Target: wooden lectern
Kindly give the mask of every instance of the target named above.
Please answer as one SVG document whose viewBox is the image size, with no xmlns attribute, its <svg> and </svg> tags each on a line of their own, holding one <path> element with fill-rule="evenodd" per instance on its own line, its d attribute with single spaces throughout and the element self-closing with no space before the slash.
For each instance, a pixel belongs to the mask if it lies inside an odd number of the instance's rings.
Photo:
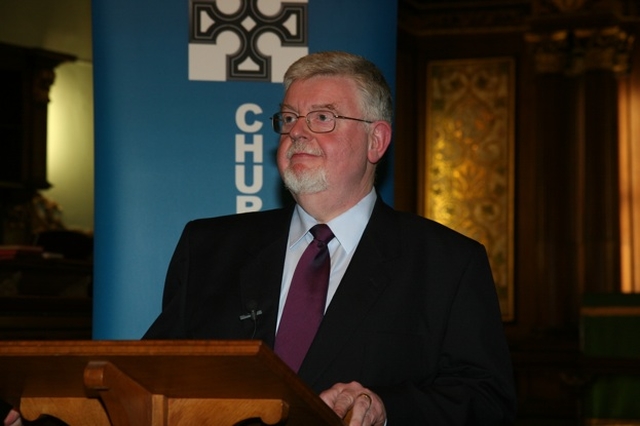
<svg viewBox="0 0 640 426">
<path fill-rule="evenodd" d="M 206 425 L 223 426 L 259 424 L 297 426 L 331 425 L 344 426 L 342 422 L 324 402 L 307 386 L 263 343 L 256 341 L 84 341 L 13 341 L 0 343 L 0 398 L 19 407 L 25 419 L 32 420 L 43 414 L 52 415 L 73 426 L 147 426 Z"/>
</svg>

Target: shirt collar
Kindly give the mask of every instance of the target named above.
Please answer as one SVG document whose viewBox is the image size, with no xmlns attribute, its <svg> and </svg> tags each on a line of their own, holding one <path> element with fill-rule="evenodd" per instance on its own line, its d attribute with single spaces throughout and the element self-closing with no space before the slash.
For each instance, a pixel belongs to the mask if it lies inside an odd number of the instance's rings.
<svg viewBox="0 0 640 426">
<path fill-rule="evenodd" d="M 354 251 L 365 229 L 373 210 L 377 197 L 375 189 L 373 189 L 353 207 L 339 216 L 327 223 L 331 229 L 339 243 L 348 254 Z M 309 229 L 319 222 L 306 212 L 300 205 L 296 205 L 292 219 L 289 236 L 289 246 L 290 248 L 299 243 L 308 232 Z"/>
</svg>

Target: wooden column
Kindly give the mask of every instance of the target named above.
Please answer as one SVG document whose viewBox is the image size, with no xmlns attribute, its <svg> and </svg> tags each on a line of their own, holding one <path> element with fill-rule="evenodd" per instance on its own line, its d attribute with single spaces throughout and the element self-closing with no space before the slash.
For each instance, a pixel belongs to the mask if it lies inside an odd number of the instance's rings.
<svg viewBox="0 0 640 426">
<path fill-rule="evenodd" d="M 538 144 L 536 163 L 537 175 L 536 195 L 537 201 L 537 259 L 538 269 L 540 290 L 537 295 L 541 299 L 537 305 L 537 322 L 543 327 L 558 328 L 572 323 L 577 316 L 578 308 L 578 225 L 580 218 L 576 213 L 579 164 L 577 160 L 578 152 L 574 124 L 576 120 L 576 114 L 574 98 L 576 90 L 574 82 L 559 74 L 542 74 L 537 76 L 536 81 L 535 138 Z"/>
<path fill-rule="evenodd" d="M 579 208 L 583 211 L 580 247 L 582 254 L 579 266 L 582 273 L 582 291 L 587 292 L 619 292 L 621 284 L 620 277 L 620 221 L 617 112 L 617 82 L 613 70 L 601 69 L 587 71 L 584 76 L 584 136 L 581 141 L 583 145 L 583 185 Z"/>
<path fill-rule="evenodd" d="M 551 301 L 559 301 L 559 308 L 570 306 L 569 312 L 549 306 L 550 325 L 565 324 L 576 316 L 581 296 L 585 292 L 614 292 L 620 290 L 620 246 L 618 162 L 618 128 L 617 123 L 618 93 L 617 76 L 625 71 L 631 39 L 622 29 L 614 26 L 605 28 L 548 30 L 528 33 L 527 38 L 531 45 L 538 75 L 536 91 L 536 138 L 540 154 L 537 159 L 539 175 L 538 209 L 539 263 L 542 273 L 541 280 Z"/>
</svg>

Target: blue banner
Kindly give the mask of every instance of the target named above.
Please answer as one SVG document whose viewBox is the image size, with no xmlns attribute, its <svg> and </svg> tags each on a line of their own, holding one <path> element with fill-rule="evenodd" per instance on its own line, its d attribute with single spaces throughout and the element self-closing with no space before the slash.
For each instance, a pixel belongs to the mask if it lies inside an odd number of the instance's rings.
<svg viewBox="0 0 640 426">
<path fill-rule="evenodd" d="M 185 223 L 192 219 L 280 207 L 283 189 L 274 160 L 279 137 L 271 130 L 269 118 L 278 108 L 283 95 L 282 76 L 289 64 L 307 53 L 328 50 L 344 50 L 364 56 L 379 65 L 394 88 L 397 0 L 288 0 L 163 0 L 93 0 L 94 87 L 95 107 L 95 196 L 94 339 L 139 339 L 160 311 L 164 276 L 173 250 Z M 378 188 L 386 202 L 393 203 L 393 149 L 389 150 Z"/>
</svg>

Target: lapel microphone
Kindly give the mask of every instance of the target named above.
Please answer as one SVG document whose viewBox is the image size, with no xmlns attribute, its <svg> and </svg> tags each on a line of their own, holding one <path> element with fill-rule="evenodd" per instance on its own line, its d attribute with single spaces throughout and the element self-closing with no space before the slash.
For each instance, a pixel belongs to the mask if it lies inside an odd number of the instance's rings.
<svg viewBox="0 0 640 426">
<path fill-rule="evenodd" d="M 242 321 L 249 319 L 253 320 L 253 331 L 250 339 L 254 339 L 257 331 L 257 316 L 262 315 L 263 312 L 257 308 L 257 302 L 254 300 L 249 300 L 246 305 L 246 307 L 250 312 L 239 316 L 239 319 Z"/>
<path fill-rule="evenodd" d="M 247 313 L 239 316 L 239 319 L 242 321 L 251 318 L 254 322 L 257 320 L 257 316 L 261 315 L 263 314 L 262 310 L 258 310 L 257 307 L 257 302 L 254 300 L 250 300 L 249 302 L 248 300 L 246 307 L 250 312 Z"/>
</svg>

